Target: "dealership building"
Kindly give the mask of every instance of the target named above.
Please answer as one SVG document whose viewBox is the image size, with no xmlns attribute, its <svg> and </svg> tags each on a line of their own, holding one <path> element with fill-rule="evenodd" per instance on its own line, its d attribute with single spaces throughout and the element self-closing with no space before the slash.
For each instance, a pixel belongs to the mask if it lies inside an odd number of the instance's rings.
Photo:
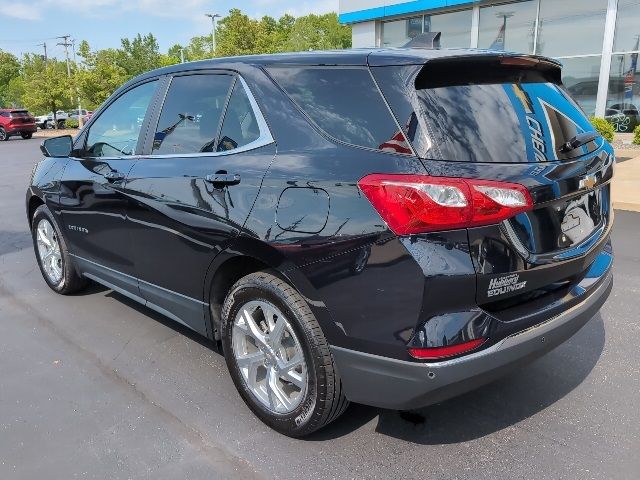
<svg viewBox="0 0 640 480">
<path fill-rule="evenodd" d="M 563 82 L 587 114 L 610 118 L 618 131 L 630 131 L 640 120 L 640 78 L 638 62 L 640 31 L 640 0 L 534 0 L 512 1 L 428 0 L 340 0 L 340 22 L 352 26 L 354 47 L 401 47 L 418 34 L 426 32 L 441 32 L 441 47 L 486 48 L 542 55 L 558 59 L 563 65 Z"/>
</svg>

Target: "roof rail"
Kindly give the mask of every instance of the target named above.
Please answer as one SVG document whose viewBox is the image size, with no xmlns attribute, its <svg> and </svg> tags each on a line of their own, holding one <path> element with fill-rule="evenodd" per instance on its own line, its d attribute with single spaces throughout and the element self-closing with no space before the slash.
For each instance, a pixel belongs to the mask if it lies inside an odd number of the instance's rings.
<svg viewBox="0 0 640 480">
<path fill-rule="evenodd" d="M 440 42 L 441 32 L 425 32 L 414 37 L 407 43 L 402 47 L 407 48 L 414 48 L 435 49 L 440 48 Z"/>
</svg>

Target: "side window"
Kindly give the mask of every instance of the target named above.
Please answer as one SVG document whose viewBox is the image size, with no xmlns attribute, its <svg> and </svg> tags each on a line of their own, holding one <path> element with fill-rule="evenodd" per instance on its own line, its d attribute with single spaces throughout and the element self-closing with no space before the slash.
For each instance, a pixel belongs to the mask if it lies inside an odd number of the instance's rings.
<svg viewBox="0 0 640 480">
<path fill-rule="evenodd" d="M 134 155 L 139 136 L 149 104 L 154 94 L 157 83 L 155 80 L 131 89 L 114 101 L 96 120 L 91 126 L 87 136 L 86 150 L 88 155 L 92 157 L 116 157 Z"/>
<path fill-rule="evenodd" d="M 391 144 L 396 145 L 407 144 L 366 68 L 273 67 L 268 70 L 275 80 L 310 118 L 325 132 L 336 139 L 349 144 L 384 150 L 401 151 L 396 148 L 386 148 Z"/>
<path fill-rule="evenodd" d="M 247 145 L 261 137 L 258 123 L 245 89 L 240 81 L 236 81 L 226 112 L 218 144 L 217 151 L 226 151 L 235 149 Z"/>
<path fill-rule="evenodd" d="M 195 74 L 186 76 L 178 76 L 173 78 L 163 106 L 154 137 L 153 148 L 153 154 L 185 154 L 215 151 L 215 143 L 220 121 L 233 79 L 231 75 L 217 74 Z"/>
</svg>

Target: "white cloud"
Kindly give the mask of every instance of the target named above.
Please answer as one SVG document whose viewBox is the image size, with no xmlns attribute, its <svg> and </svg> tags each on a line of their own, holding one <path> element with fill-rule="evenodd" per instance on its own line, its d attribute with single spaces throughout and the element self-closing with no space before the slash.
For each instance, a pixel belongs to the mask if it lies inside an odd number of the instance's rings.
<svg viewBox="0 0 640 480">
<path fill-rule="evenodd" d="M 38 5 L 33 2 L 27 3 L 18 3 L 0 4 L 0 16 L 5 16 L 23 20 L 37 20 L 41 19 L 41 11 L 38 7 Z"/>
</svg>

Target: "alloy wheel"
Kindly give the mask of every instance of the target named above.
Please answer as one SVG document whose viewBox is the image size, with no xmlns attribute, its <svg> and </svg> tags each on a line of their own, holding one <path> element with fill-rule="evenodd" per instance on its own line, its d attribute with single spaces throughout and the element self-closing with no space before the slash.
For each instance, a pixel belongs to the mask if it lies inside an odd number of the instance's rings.
<svg viewBox="0 0 640 480">
<path fill-rule="evenodd" d="M 45 273 L 52 284 L 57 284 L 63 279 L 63 267 L 62 258 L 59 240 L 56 231 L 48 219 L 41 219 L 38 223 L 36 229 L 36 241 L 39 258 Z"/>
<path fill-rule="evenodd" d="M 233 355 L 242 377 L 251 394 L 269 411 L 279 414 L 288 414 L 298 408 L 305 396 L 307 388 L 307 367 L 301 345 L 291 325 L 279 309 L 267 301 L 260 300 L 246 303 L 239 309 L 233 324 L 232 337 Z"/>
</svg>

